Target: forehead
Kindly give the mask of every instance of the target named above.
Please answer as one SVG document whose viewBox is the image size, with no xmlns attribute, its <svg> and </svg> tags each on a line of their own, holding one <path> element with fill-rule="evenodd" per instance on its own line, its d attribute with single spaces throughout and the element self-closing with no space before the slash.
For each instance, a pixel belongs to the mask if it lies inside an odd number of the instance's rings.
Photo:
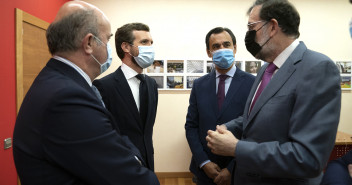
<svg viewBox="0 0 352 185">
<path fill-rule="evenodd" d="M 149 40 L 153 40 L 152 39 L 150 32 L 139 30 L 135 30 L 132 32 L 135 38 L 135 41 L 145 40 L 145 39 Z"/>
<path fill-rule="evenodd" d="M 225 42 L 231 42 L 233 45 L 231 37 L 229 33 L 225 31 L 222 31 L 224 32 L 214 34 L 214 33 L 210 35 L 209 41 L 209 45 L 217 44 Z"/>
<path fill-rule="evenodd" d="M 259 6 L 254 6 L 251 11 L 249 15 L 249 17 L 248 22 L 250 23 L 254 22 L 259 21 L 261 20 L 259 15 L 260 13 L 260 12 L 262 5 L 257 5 Z"/>
</svg>

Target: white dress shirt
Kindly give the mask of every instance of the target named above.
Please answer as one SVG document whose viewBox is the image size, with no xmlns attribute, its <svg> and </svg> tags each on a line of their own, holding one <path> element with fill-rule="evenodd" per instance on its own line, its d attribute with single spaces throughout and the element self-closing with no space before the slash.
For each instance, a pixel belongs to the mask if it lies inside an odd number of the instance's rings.
<svg viewBox="0 0 352 185">
<path fill-rule="evenodd" d="M 133 96 L 138 109 L 139 111 L 140 109 L 140 103 L 139 90 L 140 80 L 135 76 L 139 74 L 134 70 L 128 66 L 126 64 L 122 63 L 121 68 L 122 72 L 123 72 L 126 79 L 129 85 Z"/>
<path fill-rule="evenodd" d="M 227 92 L 232 81 L 234 75 L 235 75 L 236 70 L 236 66 L 234 63 L 232 67 L 226 74 L 226 75 L 230 76 L 226 78 L 225 83 L 225 98 L 227 93 Z M 218 91 L 219 77 L 222 74 L 220 73 L 215 69 L 216 75 L 216 95 Z"/>
</svg>

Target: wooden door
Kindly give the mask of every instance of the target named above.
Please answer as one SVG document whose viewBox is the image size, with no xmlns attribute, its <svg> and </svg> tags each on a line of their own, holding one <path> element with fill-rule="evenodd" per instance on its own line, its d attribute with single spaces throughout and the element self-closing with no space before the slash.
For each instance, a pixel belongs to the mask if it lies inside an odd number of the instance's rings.
<svg viewBox="0 0 352 185">
<path fill-rule="evenodd" d="M 46 64 L 51 57 L 51 55 L 48 49 L 46 39 L 46 30 L 49 25 L 50 24 L 19 9 L 16 9 L 16 99 L 17 113 L 18 113 L 24 97 L 27 92 L 32 84 L 34 80 L 41 70 Z M 20 181 L 17 182 L 20 185 Z"/>
</svg>

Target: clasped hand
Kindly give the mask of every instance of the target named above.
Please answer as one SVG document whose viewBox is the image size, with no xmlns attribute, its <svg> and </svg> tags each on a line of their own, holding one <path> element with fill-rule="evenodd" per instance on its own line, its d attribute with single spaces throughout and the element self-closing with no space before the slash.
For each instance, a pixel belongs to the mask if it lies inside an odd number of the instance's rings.
<svg viewBox="0 0 352 185">
<path fill-rule="evenodd" d="M 238 140 L 231 132 L 226 129 L 226 126 L 222 126 L 218 125 L 216 128 L 216 131 L 209 130 L 207 135 L 206 137 L 207 145 L 211 150 L 211 152 L 218 155 L 227 156 L 235 156 L 235 151 Z"/>
</svg>

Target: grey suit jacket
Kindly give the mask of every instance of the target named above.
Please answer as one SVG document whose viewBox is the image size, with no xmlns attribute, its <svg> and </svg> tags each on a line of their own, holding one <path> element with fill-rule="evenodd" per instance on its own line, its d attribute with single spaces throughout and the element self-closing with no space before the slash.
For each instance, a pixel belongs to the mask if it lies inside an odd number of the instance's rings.
<svg viewBox="0 0 352 185">
<path fill-rule="evenodd" d="M 267 65 L 264 66 L 258 74 L 247 100 L 243 117 L 226 124 L 229 130 L 243 136 L 237 145 L 235 153 L 236 159 L 236 167 L 234 175 L 234 183 L 243 185 L 252 184 L 293 184 L 297 185 L 304 184 L 319 184 L 319 182 L 313 182 L 314 177 L 319 176 L 326 164 L 334 145 L 339 120 L 341 103 L 340 75 L 334 63 L 325 55 L 307 49 L 302 41 L 273 77 L 258 99 L 250 114 L 248 115 L 249 106 Z"/>
</svg>

